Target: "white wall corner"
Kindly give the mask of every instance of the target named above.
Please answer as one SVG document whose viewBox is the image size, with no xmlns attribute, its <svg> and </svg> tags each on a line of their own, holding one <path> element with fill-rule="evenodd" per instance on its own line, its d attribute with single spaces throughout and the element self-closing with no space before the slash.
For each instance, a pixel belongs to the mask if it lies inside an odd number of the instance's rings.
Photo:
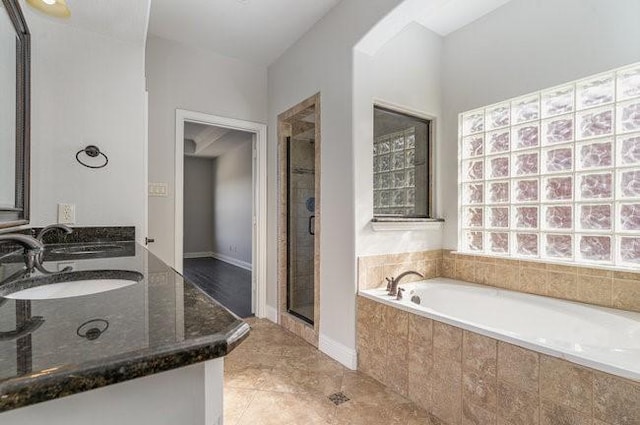
<svg viewBox="0 0 640 425">
<path fill-rule="evenodd" d="M 357 353 L 355 349 L 351 349 L 344 345 L 322 334 L 319 337 L 319 350 L 326 354 L 346 367 L 352 370 L 357 370 Z"/>
<path fill-rule="evenodd" d="M 277 309 L 270 305 L 265 305 L 265 318 L 273 322 L 274 323 L 278 324 L 278 314 Z"/>
</svg>

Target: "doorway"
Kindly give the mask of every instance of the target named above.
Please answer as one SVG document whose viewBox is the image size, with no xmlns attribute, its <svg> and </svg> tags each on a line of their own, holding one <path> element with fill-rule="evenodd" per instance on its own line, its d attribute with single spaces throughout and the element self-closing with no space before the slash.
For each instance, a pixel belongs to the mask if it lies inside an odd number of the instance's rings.
<svg viewBox="0 0 640 425">
<path fill-rule="evenodd" d="M 301 336 L 314 345 L 318 344 L 319 314 L 320 208 L 320 96 L 317 94 L 279 115 L 278 120 L 279 143 L 280 203 L 281 210 L 279 226 L 280 241 L 279 252 L 280 322 L 284 327 Z"/>
<path fill-rule="evenodd" d="M 266 310 L 266 126 L 262 124 L 177 109 L 176 118 L 175 240 L 174 267 L 217 300 L 240 316 L 254 315 L 264 318 Z M 211 207 L 211 226 L 207 231 L 207 208 L 197 211 L 200 203 Z M 234 228 L 246 235 L 242 239 L 233 234 Z M 210 246 L 202 235 L 206 233 L 211 233 Z M 241 281 L 246 289 L 232 286 Z M 210 199 L 206 195 L 207 187 L 211 188 Z M 233 214 L 240 208 L 242 214 Z M 208 174 L 212 178 L 205 183 Z"/>
</svg>

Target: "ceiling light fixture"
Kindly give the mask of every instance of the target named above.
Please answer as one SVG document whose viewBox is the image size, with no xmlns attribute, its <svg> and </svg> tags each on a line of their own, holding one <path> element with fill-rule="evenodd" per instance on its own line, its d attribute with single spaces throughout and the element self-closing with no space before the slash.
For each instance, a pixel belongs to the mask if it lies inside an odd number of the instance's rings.
<svg viewBox="0 0 640 425">
<path fill-rule="evenodd" d="M 26 0 L 29 5 L 34 8 L 48 15 L 60 18 L 68 18 L 71 14 L 65 0 Z"/>
</svg>

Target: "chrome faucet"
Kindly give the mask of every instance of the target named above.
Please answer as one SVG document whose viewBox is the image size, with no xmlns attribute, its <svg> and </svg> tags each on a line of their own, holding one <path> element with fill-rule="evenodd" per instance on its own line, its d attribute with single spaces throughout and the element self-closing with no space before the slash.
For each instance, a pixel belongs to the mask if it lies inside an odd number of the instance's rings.
<svg viewBox="0 0 640 425">
<path fill-rule="evenodd" d="M 24 251 L 23 256 L 26 268 L 29 273 L 33 272 L 38 264 L 44 249 L 43 243 L 37 239 L 27 235 L 14 233 L 12 234 L 0 234 L 0 243 L 5 242 L 12 242 L 23 247 Z"/>
<path fill-rule="evenodd" d="M 397 299 L 401 299 L 401 291 L 399 295 L 398 289 L 398 285 L 401 279 L 406 276 L 412 274 L 416 275 L 420 277 L 425 277 L 421 273 L 414 271 L 408 271 L 401 273 L 398 277 L 394 278 L 393 277 L 389 278 L 385 278 L 387 281 L 387 290 L 389 296 L 395 296 L 400 297 Z"/>
<path fill-rule="evenodd" d="M 54 230 L 59 230 L 63 232 L 68 235 L 69 234 L 73 233 L 73 229 L 68 226 L 64 224 L 52 224 L 45 227 L 40 230 L 36 237 L 39 241 L 43 242 L 43 239 L 46 234 Z"/>
<path fill-rule="evenodd" d="M 42 244 L 44 236 L 52 231 L 57 230 L 64 232 L 67 235 L 73 233 L 73 229 L 68 226 L 64 224 L 53 224 L 46 226 L 39 231 L 36 237 Z M 42 268 L 42 264 L 44 261 L 44 249 L 38 255 L 36 266 L 42 272 L 47 271 Z"/>
</svg>

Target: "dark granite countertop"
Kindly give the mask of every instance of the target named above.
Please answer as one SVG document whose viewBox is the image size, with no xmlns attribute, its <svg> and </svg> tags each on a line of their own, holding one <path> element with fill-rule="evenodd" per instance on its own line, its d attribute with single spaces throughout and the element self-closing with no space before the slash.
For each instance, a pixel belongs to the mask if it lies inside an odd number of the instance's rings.
<svg viewBox="0 0 640 425">
<path fill-rule="evenodd" d="M 56 273 L 54 279 L 42 274 L 41 280 L 59 281 L 65 272 L 94 277 L 114 275 L 115 271 L 139 272 L 142 280 L 134 284 L 105 292 L 68 298 L 37 300 L 17 300 L 0 297 L 0 412 L 89 390 L 224 356 L 248 335 L 249 326 L 200 290 L 136 242 L 108 242 L 122 247 L 105 253 L 66 254 L 54 251 L 56 246 L 48 247 L 43 265 L 46 270 Z M 8 278 L 19 273 L 23 266 L 19 255 L 0 257 L 0 283 L 0 294 Z"/>
</svg>

